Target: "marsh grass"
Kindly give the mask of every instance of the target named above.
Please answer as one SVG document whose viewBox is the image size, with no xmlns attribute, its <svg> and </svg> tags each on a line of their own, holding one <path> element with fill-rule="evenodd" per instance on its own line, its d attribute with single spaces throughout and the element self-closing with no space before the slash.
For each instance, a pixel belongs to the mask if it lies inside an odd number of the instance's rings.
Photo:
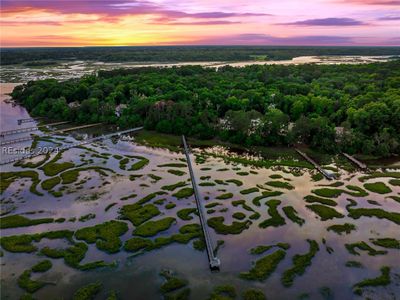
<svg viewBox="0 0 400 300">
<path fill-rule="evenodd" d="M 311 264 L 313 258 L 319 250 L 319 247 L 317 242 L 313 240 L 306 240 L 309 244 L 309 252 L 302 254 L 296 254 L 292 259 L 293 266 L 285 271 L 284 272 L 281 279 L 282 284 L 286 287 L 289 287 L 293 285 L 294 278 L 297 276 L 300 276 L 304 274 L 306 270 Z"/>
<path fill-rule="evenodd" d="M 248 272 L 244 272 L 240 273 L 239 277 L 243 279 L 251 280 L 255 280 L 262 281 L 268 278 L 276 269 L 279 263 L 284 259 L 286 255 L 285 251 L 280 249 L 260 259 L 255 262 L 253 267 Z"/>
<path fill-rule="evenodd" d="M 362 241 L 361 242 L 357 242 L 349 244 L 345 244 L 345 248 L 347 249 L 350 254 L 355 255 L 360 255 L 360 254 L 356 249 L 367 252 L 368 255 L 373 256 L 379 255 L 383 255 L 387 254 L 387 251 L 385 250 L 377 250 L 368 245 L 366 242 Z"/>
<path fill-rule="evenodd" d="M 231 300 L 236 299 L 236 291 L 234 286 L 232 285 L 221 285 L 214 287 L 214 288 L 208 300 Z"/>
<path fill-rule="evenodd" d="M 222 194 L 216 197 L 216 199 L 220 200 L 224 200 L 229 199 L 233 197 L 233 193 L 225 193 L 223 194 Z"/>
<path fill-rule="evenodd" d="M 111 220 L 107 222 L 90 227 L 82 228 L 75 232 L 75 237 L 79 240 L 83 240 L 89 244 L 96 243 L 96 247 L 100 250 L 104 251 L 108 253 L 114 253 L 118 252 L 122 244 L 122 243 L 119 237 L 128 231 L 128 225 L 124 222 Z"/>
<path fill-rule="evenodd" d="M 174 208 L 175 206 L 176 208 L 176 204 L 174 203 L 169 203 L 165 205 L 165 209 L 169 210 Z"/>
<path fill-rule="evenodd" d="M 87 300 L 94 299 L 96 295 L 100 292 L 102 288 L 102 284 L 100 282 L 96 282 L 94 283 L 88 284 L 78 289 L 74 294 L 72 298 L 74 300 Z"/>
<path fill-rule="evenodd" d="M 326 205 L 331 206 L 336 206 L 337 204 L 334 200 L 330 199 L 323 198 L 312 195 L 308 195 L 303 198 L 305 199 L 307 203 L 317 203 Z"/>
<path fill-rule="evenodd" d="M 261 290 L 257 289 L 246 289 L 242 294 L 242 296 L 243 300 L 265 300 L 267 299 L 263 292 Z"/>
<path fill-rule="evenodd" d="M 152 182 L 157 182 L 163 178 L 154 174 L 148 174 L 148 178 L 149 177 L 154 181 Z"/>
<path fill-rule="evenodd" d="M 378 182 L 374 183 L 365 183 L 363 187 L 372 192 L 380 194 L 386 194 L 392 192 L 392 191 L 385 183 L 381 182 Z"/>
<path fill-rule="evenodd" d="M 40 182 L 39 175 L 36 171 L 28 170 L 27 171 L 11 172 L 1 172 L 0 175 L 0 194 L 1 194 L 15 181 L 19 179 L 26 178 L 30 178 L 32 183 L 29 189 L 31 193 L 35 194 L 39 196 L 43 196 L 43 194 L 39 192 L 38 193 L 37 186 Z"/>
<path fill-rule="evenodd" d="M 172 226 L 172 224 L 176 222 L 176 219 L 172 217 L 167 217 L 162 219 L 154 221 L 149 221 L 137 227 L 133 232 L 134 235 L 136 235 L 144 237 L 149 237 L 157 235 L 160 232 L 164 231 L 168 229 Z"/>
<path fill-rule="evenodd" d="M 379 208 L 351 208 L 356 205 L 355 201 L 351 199 L 346 199 L 351 202 L 346 207 L 349 213 L 348 216 L 354 219 L 358 219 L 362 217 L 375 217 L 381 219 L 386 219 L 399 225 L 400 225 L 400 213 L 393 212 L 389 212 Z"/>
<path fill-rule="evenodd" d="M 290 190 L 294 189 L 294 186 L 288 183 L 289 182 L 275 181 L 270 181 L 265 183 L 267 184 L 265 185 L 273 186 L 271 187 L 286 189 Z"/>
<path fill-rule="evenodd" d="M 290 244 L 286 243 L 276 243 L 278 244 L 270 245 L 261 245 L 250 249 L 250 254 L 255 255 L 259 255 L 264 253 L 274 248 L 279 248 L 284 250 L 288 250 L 290 248 Z"/>
<path fill-rule="evenodd" d="M 235 179 L 230 179 L 226 180 L 226 182 L 235 184 L 237 186 L 242 186 L 243 184 L 243 182 L 239 180 Z"/>
<path fill-rule="evenodd" d="M 183 188 L 179 190 L 175 193 L 171 195 L 175 197 L 178 199 L 182 199 L 191 197 L 194 193 L 194 192 L 193 188 Z"/>
<path fill-rule="evenodd" d="M 50 178 L 41 182 L 41 185 L 43 189 L 48 191 L 53 189 L 55 186 L 61 182 L 61 178 L 59 177 L 52 177 L 54 178 Z"/>
<path fill-rule="evenodd" d="M 298 212 L 293 208 L 295 207 L 290 206 L 286 206 L 282 208 L 282 209 L 288 219 L 289 219 L 293 222 L 301 226 L 305 223 L 305 220 L 302 218 L 298 216 Z"/>
<path fill-rule="evenodd" d="M 130 221 L 133 225 L 138 226 L 150 219 L 161 214 L 161 213 L 157 207 L 153 204 L 147 204 L 143 206 L 141 205 L 131 204 L 133 205 L 126 205 L 121 208 L 120 213 L 121 217 Z"/>
<path fill-rule="evenodd" d="M 362 182 L 364 182 L 370 179 L 381 178 L 389 177 L 393 178 L 400 179 L 400 172 L 374 172 L 372 173 L 361 177 L 358 179 Z"/>
<path fill-rule="evenodd" d="M 163 271 L 159 274 L 162 276 L 166 279 L 164 283 L 161 285 L 160 290 L 162 294 L 164 294 L 175 291 L 188 285 L 188 281 L 175 276 L 166 271 Z"/>
<path fill-rule="evenodd" d="M 381 275 L 375 278 L 365 279 L 357 283 L 353 286 L 353 292 L 358 295 L 362 295 L 363 291 L 362 289 L 366 287 L 382 286 L 386 286 L 390 284 L 391 283 L 390 274 L 390 267 L 386 266 L 385 266 L 380 269 L 381 273 Z"/>
<path fill-rule="evenodd" d="M 280 215 L 277 209 L 277 207 L 281 204 L 280 200 L 273 199 L 266 202 L 266 204 L 268 207 L 268 212 L 270 216 L 270 218 L 265 220 L 259 224 L 260 229 L 261 228 L 266 228 L 271 226 L 273 227 L 277 227 L 285 225 L 286 223 L 285 219 Z"/>
<path fill-rule="evenodd" d="M 31 226 L 48 223 L 53 223 L 55 219 L 51 218 L 30 219 L 20 215 L 9 215 L 11 216 L 7 216 L 0 218 L 0 229 L 14 228 Z"/>
<path fill-rule="evenodd" d="M 343 234 L 341 233 L 350 234 L 352 230 L 353 231 L 357 229 L 355 225 L 354 224 L 346 223 L 344 224 L 340 224 L 332 225 L 328 227 L 327 226 L 327 231 L 332 231 L 338 234 L 339 235 Z"/>
<path fill-rule="evenodd" d="M 139 254 L 161 248 L 170 244 L 175 243 L 186 244 L 193 239 L 198 238 L 202 236 L 201 227 L 197 224 L 188 224 L 181 227 L 178 234 L 174 234 L 168 237 L 159 237 L 152 240 L 139 237 L 134 237 L 130 239 L 125 242 L 124 247 L 125 251 L 132 252 L 142 251 L 137 254 Z"/>
<path fill-rule="evenodd" d="M 256 192 L 259 192 L 259 188 L 255 187 L 251 188 L 240 191 L 240 193 L 244 195 L 249 194 Z"/>
<path fill-rule="evenodd" d="M 177 216 L 182 220 L 192 220 L 193 218 L 192 214 L 198 213 L 197 212 L 197 208 L 185 208 L 183 209 L 182 209 L 177 212 Z"/>
<path fill-rule="evenodd" d="M 187 168 L 187 164 L 185 163 L 166 163 L 168 164 L 162 164 L 157 166 L 159 167 L 163 167 L 178 168 Z"/>
<path fill-rule="evenodd" d="M 347 261 L 345 265 L 346 267 L 359 268 L 364 268 L 363 264 L 361 262 L 355 261 Z"/>
<path fill-rule="evenodd" d="M 207 222 L 208 226 L 212 228 L 219 234 L 227 235 L 228 234 L 239 234 L 243 232 L 244 230 L 248 229 L 250 224 L 249 221 L 240 222 L 236 221 L 235 221 L 231 223 L 233 224 L 229 225 L 224 224 L 225 217 L 224 219 L 224 216 L 214 217 L 208 219 Z"/>
<path fill-rule="evenodd" d="M 386 248 L 393 249 L 400 249 L 400 240 L 397 240 L 393 238 L 378 238 L 374 239 L 370 239 L 370 240 L 374 245 Z"/>
<path fill-rule="evenodd" d="M 182 176 L 186 174 L 186 172 L 184 171 L 172 169 L 167 170 L 168 173 L 178 176 Z"/>
<path fill-rule="evenodd" d="M 320 217 L 322 221 L 324 221 L 336 218 L 344 218 L 344 215 L 340 213 L 334 209 L 333 208 L 322 205 L 316 204 L 312 204 L 314 205 L 306 205 L 306 207 L 315 213 Z"/>
<path fill-rule="evenodd" d="M 185 181 L 181 181 L 179 182 L 178 182 L 174 184 L 163 186 L 161 188 L 162 190 L 173 191 L 178 188 L 183 187 L 189 184 Z"/>
<path fill-rule="evenodd" d="M 266 198 L 279 196 L 283 194 L 283 192 L 279 191 L 263 191 L 261 196 L 258 196 L 253 199 L 252 202 L 254 205 L 258 206 L 262 205 L 260 203 L 261 200 Z"/>
<path fill-rule="evenodd" d="M 240 212 L 235 212 L 232 216 L 233 218 L 238 220 L 242 220 L 246 218 L 246 215 L 244 213 Z"/>
</svg>

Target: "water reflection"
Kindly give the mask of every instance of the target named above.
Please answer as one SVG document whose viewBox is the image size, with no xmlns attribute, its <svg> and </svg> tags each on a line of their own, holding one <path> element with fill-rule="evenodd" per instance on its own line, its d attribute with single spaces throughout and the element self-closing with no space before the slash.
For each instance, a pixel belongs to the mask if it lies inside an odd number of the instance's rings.
<svg viewBox="0 0 400 300">
<path fill-rule="evenodd" d="M 110 255 L 98 250 L 94 244 L 89 244 L 89 249 L 82 263 L 103 260 L 108 263 L 116 261 L 118 267 L 82 272 L 66 266 L 62 259 L 52 259 L 54 267 L 47 273 L 34 278 L 54 282 L 35 293 L 37 299 L 70 298 L 75 290 L 87 283 L 100 281 L 105 285 L 98 298 L 105 298 L 109 290 L 117 290 L 121 299 L 160 299 L 159 288 L 163 282 L 158 273 L 165 268 L 173 270 L 188 280 L 192 299 L 206 299 L 214 286 L 220 284 L 233 284 L 239 293 L 250 286 L 263 290 L 269 299 L 295 299 L 302 293 L 310 293 L 310 299 L 321 299 L 320 288 L 329 287 L 338 299 L 354 299 L 351 286 L 362 279 L 378 277 L 380 267 L 384 265 L 391 266 L 393 274 L 400 272 L 398 249 L 389 249 L 387 255 L 369 256 L 363 251 L 359 257 L 349 254 L 344 244 L 362 241 L 369 242 L 369 238 L 390 237 L 400 239 L 399 226 L 384 219 L 362 217 L 356 220 L 346 217 L 322 222 L 315 213 L 306 208 L 304 198 L 317 188 L 332 183 L 324 179 L 315 183 L 312 179 L 313 170 L 300 169 L 300 173 L 293 173 L 293 168 L 277 166 L 266 169 L 226 162 L 212 154 L 256 160 L 261 160 L 260 154 L 235 152 L 231 149 L 220 147 L 196 149 L 195 154 L 208 153 L 204 161 L 195 164 L 195 172 L 199 182 L 203 176 L 210 176 L 209 181 L 233 179 L 239 180 L 244 184 L 238 187 L 233 183 L 199 187 L 201 194 L 210 198 L 204 204 L 216 202 L 221 204 L 216 212 L 207 217 L 224 216 L 226 224 L 231 224 L 233 212 L 250 213 L 241 207 L 232 205 L 233 200 L 242 200 L 260 214 L 260 220 L 253 220 L 253 224 L 239 235 L 220 235 L 211 230 L 214 241 L 224 240 L 226 244 L 218 251 L 222 266 L 220 274 L 209 272 L 206 253 L 194 250 L 191 244 L 186 245 L 174 244 L 135 257 L 124 251 Z M 74 230 L 120 218 L 119 210 L 123 205 L 131 204 L 166 185 L 189 180 L 188 173 L 178 176 L 167 172 L 171 167 L 159 166 L 168 163 L 180 163 L 184 154 L 139 145 L 129 140 L 117 139 L 103 141 L 80 148 L 70 149 L 63 153 L 60 162 L 71 162 L 77 165 L 98 166 L 114 170 L 115 174 L 108 171 L 108 176 L 102 176 L 92 170 L 81 171 L 77 180 L 85 183 L 66 185 L 62 197 L 56 198 L 38 186 L 44 197 L 29 192 L 30 179 L 16 180 L 1 196 L 1 205 L 13 214 L 21 214 L 33 218 L 66 218 L 65 222 L 1 230 L 2 236 L 37 233 L 63 229 Z M 241 191 L 259 185 L 267 187 L 266 182 L 272 180 L 270 175 L 280 175 L 294 186 L 295 190 L 284 190 L 282 195 L 274 197 L 283 203 L 277 209 L 283 217 L 282 206 L 292 206 L 306 222 L 302 227 L 286 219 L 286 226 L 259 228 L 257 224 L 270 217 L 265 202 L 269 199 L 263 199 L 259 208 L 251 202 L 258 193 L 242 195 Z M 265 282 L 252 282 L 239 279 L 238 274 L 251 268 L 252 262 L 259 257 L 250 254 L 249 249 L 259 245 L 270 245 L 279 242 L 285 242 L 291 245 L 285 259 Z M 11 253 L 5 251 L 1 259 L 2 299 L 16 299 L 23 294 L 17 286 L 17 277 L 26 269 L 44 258 L 34 254 Z M 296 277 L 293 287 L 285 289 L 280 282 L 282 273 L 292 265 L 292 257 L 296 254 L 305 254 L 308 250 L 307 238 L 318 242 L 320 250 L 303 276 Z M 381 204 L 380 208 L 394 212 L 400 211 L 400 204 L 387 196 L 400 194 L 400 187 L 391 186 L 392 193 L 384 195 L 370 193 L 369 197 L 351 197 L 344 193 L 334 200 L 339 204 L 334 208 L 345 215 L 349 197 L 357 202 L 357 207 L 374 207 L 368 200 L 374 200 Z M 178 200 L 171 193 L 162 196 L 166 201 L 175 203 L 177 207 L 167 210 L 164 205 L 158 206 L 162 214 L 156 218 L 174 217 L 181 208 L 196 207 L 193 198 Z M 135 171 L 122 170 L 118 159 L 111 155 L 132 155 L 146 157 L 150 162 L 143 169 Z M 364 294 L 376 299 L 388 299 L 400 294 L 398 277 L 392 276 L 393 283 L 384 288 L 376 288 L 374 295 Z M 114 128 L 90 128 L 79 135 L 56 136 L 54 141 L 68 143 L 80 137 L 84 139 Z M 325 229 L 330 225 L 347 223 L 356 224 L 357 230 L 348 235 L 338 235 Z M 345 185 L 363 186 L 358 177 L 365 175 L 359 172 L 351 173 L 340 169 L 341 179 Z M 177 232 L 183 224 L 198 223 L 197 217 L 187 222 L 177 218 L 176 224 L 158 236 L 168 236 Z M 364 263 L 365 269 L 357 269 L 344 267 L 347 260 L 356 260 Z M 43 240 L 37 246 L 64 247 L 66 242 Z M 221 189 L 234 195 L 232 199 L 216 201 L 215 197 L 221 194 Z M 123 242 L 132 237 L 133 224 L 128 223 L 129 231 L 120 238 Z M 2 172 L 26 170 L 12 165 L 2 166 Z M 87 214 L 95 214 L 94 218 L 84 222 L 76 221 Z M 136 198 L 125 200 L 120 199 L 132 193 L 138 194 Z M 41 180 L 47 178 L 41 169 L 36 169 Z M 389 183 L 389 177 L 370 180 Z M 322 239 L 335 251 L 328 253 Z M 152 174 L 163 178 L 155 182 L 148 174 Z M 245 176 L 238 176 L 237 171 L 250 173 Z M 106 207 L 113 203 L 118 203 L 107 211 Z M 131 181 L 129 175 L 141 176 Z M 106 159 L 99 154 L 111 153 Z M 137 161 L 133 159 L 128 166 Z"/>
</svg>

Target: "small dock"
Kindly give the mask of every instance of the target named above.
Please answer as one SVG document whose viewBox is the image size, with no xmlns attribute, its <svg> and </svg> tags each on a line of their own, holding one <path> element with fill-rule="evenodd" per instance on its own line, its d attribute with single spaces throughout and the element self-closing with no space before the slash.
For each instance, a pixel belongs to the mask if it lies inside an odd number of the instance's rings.
<svg viewBox="0 0 400 300">
<path fill-rule="evenodd" d="M 93 123 L 95 124 L 90 124 L 84 125 L 68 128 L 56 130 L 50 133 L 53 133 L 51 134 L 58 133 L 62 133 L 70 131 L 82 129 L 87 128 L 98 126 L 104 124 L 102 123 Z"/>
<path fill-rule="evenodd" d="M 0 132 L 0 137 L 3 137 L 7 135 L 10 135 L 22 133 L 34 131 L 38 130 L 40 128 L 50 126 L 55 126 L 70 123 L 69 121 L 65 121 L 63 122 L 59 122 L 47 124 L 45 124 L 37 126 L 22 128 L 5 131 Z"/>
<path fill-rule="evenodd" d="M 352 156 L 348 154 L 343 152 L 342 154 L 350 161 L 354 164 L 361 169 L 367 169 L 367 165 L 361 162 Z"/>
<path fill-rule="evenodd" d="M 36 117 L 38 118 L 34 118 L 18 119 L 17 121 L 18 125 L 20 125 L 24 123 L 34 122 L 42 118 L 43 117 Z"/>
<path fill-rule="evenodd" d="M 28 141 L 32 140 L 34 138 L 31 136 L 25 136 L 27 137 L 23 137 L 11 140 L 4 141 L 0 142 L 0 146 L 10 145 L 12 144 Z"/>
<path fill-rule="evenodd" d="M 74 143 L 65 145 L 61 147 L 57 147 L 51 148 L 46 152 L 40 151 L 42 152 L 36 152 L 26 155 L 13 158 L 8 160 L 2 161 L 1 160 L 0 165 L 3 165 L 13 163 L 38 156 L 66 150 L 86 144 L 89 144 L 98 141 L 110 138 L 117 135 L 119 136 L 125 134 L 138 131 L 143 129 L 143 127 L 138 127 L 126 130 L 112 133 L 105 135 L 103 135 Z"/>
<path fill-rule="evenodd" d="M 62 129 L 55 130 L 47 133 L 46 134 L 36 135 L 37 137 L 48 136 L 49 134 L 53 134 L 64 133 L 70 131 L 82 129 L 101 125 L 102 123 L 97 123 L 93 124 L 90 124 L 86 125 L 78 126 Z M 8 140 L 0 142 L 0 146 L 8 145 L 31 140 L 34 138 L 31 136 L 25 136 L 27 137 L 23 137 L 11 140 Z M 62 122 L 64 124 L 69 122 Z M 26 131 L 22 131 L 18 133 L 25 132 Z M 57 124 L 60 125 L 61 122 Z M 35 127 L 29 127 L 31 128 L 35 128 Z M 36 127 L 36 131 L 38 128 Z M 54 125 L 56 124 L 51 124 Z M 24 129 L 19 129 L 22 130 Z"/>
<path fill-rule="evenodd" d="M 218 271 L 220 268 L 220 260 L 215 256 L 214 251 L 213 243 L 210 235 L 208 231 L 208 227 L 203 207 L 201 203 L 200 196 L 195 178 L 194 173 L 191 162 L 190 155 L 190 151 L 186 142 L 185 136 L 182 136 L 182 140 L 184 148 L 184 151 L 186 158 L 190 175 L 196 203 L 199 214 L 199 217 L 204 236 L 208 256 L 209 260 L 209 266 L 212 271 Z"/>
<path fill-rule="evenodd" d="M 331 180 L 336 179 L 335 175 L 326 171 L 317 163 L 305 153 L 296 148 L 295 147 L 296 152 L 300 155 L 306 160 L 314 166 L 326 179 Z"/>
</svg>

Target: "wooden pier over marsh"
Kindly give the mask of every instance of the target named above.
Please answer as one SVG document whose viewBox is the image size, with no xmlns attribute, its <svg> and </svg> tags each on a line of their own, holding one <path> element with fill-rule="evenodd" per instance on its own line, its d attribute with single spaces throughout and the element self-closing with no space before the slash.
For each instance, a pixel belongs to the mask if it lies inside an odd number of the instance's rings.
<svg viewBox="0 0 400 300">
<path fill-rule="evenodd" d="M 295 147 L 296 152 L 300 155 L 306 160 L 314 166 L 326 179 L 331 180 L 336 179 L 335 175 L 326 171 L 316 162 L 305 153 L 296 148 Z"/>
<path fill-rule="evenodd" d="M 348 154 L 343 152 L 342 154 L 350 161 L 361 169 L 367 169 L 367 165 L 361 162 L 352 156 Z"/>
<path fill-rule="evenodd" d="M 0 137 L 3 137 L 7 135 L 11 135 L 16 134 L 28 132 L 35 131 L 42 127 L 51 126 L 63 125 L 64 124 L 71 123 L 68 121 L 64 121 L 62 122 L 58 122 L 47 124 L 46 124 L 30 127 L 21 128 L 10 130 L 0 132 Z"/>
<path fill-rule="evenodd" d="M 64 146 L 51 148 L 46 152 L 33 152 L 23 156 L 19 156 L 8 160 L 2 161 L 1 160 L 0 165 L 3 165 L 16 162 L 46 154 L 50 154 L 54 152 L 64 151 L 65 150 L 80 146 L 85 144 L 89 144 L 93 142 L 110 138 L 117 135 L 119 136 L 125 134 L 141 130 L 144 127 L 137 127 L 130 129 L 126 130 L 112 133 L 95 137 L 74 143 L 65 145 Z"/>
<path fill-rule="evenodd" d="M 101 125 L 102 123 L 93 123 L 95 124 L 90 124 L 78 126 L 71 127 L 62 129 L 58 129 L 44 134 L 36 135 L 33 134 L 29 136 L 21 137 L 16 139 L 10 140 L 0 141 L 0 146 L 3 146 L 13 144 L 20 142 L 28 141 L 34 139 L 34 136 L 40 137 L 47 136 L 51 134 L 65 133 L 65 132 L 82 129 Z M 70 122 L 59 122 L 61 123 L 49 124 L 50 125 L 59 125 L 64 124 Z M 18 129 L 22 131 L 18 133 L 20 133 L 24 132 L 33 131 L 33 130 L 29 130 L 23 131 L 24 130 L 22 129 Z M 37 127 L 34 130 L 35 130 L 39 129 Z M 36 127 L 28 127 L 30 128 L 34 128 Z M 41 127 L 43 126 L 38 126 Z"/>
<path fill-rule="evenodd" d="M 206 245 L 207 254 L 209 259 L 209 266 L 211 270 L 218 271 L 220 268 L 220 260 L 215 256 L 214 251 L 213 242 L 208 230 L 208 227 L 203 207 L 201 203 L 200 193 L 199 192 L 191 162 L 190 155 L 190 151 L 186 142 L 185 136 L 182 136 L 182 140 L 184 148 L 184 152 L 186 157 L 188 167 L 194 192 L 194 195 L 197 207 L 199 213 L 199 217 Z"/>
</svg>

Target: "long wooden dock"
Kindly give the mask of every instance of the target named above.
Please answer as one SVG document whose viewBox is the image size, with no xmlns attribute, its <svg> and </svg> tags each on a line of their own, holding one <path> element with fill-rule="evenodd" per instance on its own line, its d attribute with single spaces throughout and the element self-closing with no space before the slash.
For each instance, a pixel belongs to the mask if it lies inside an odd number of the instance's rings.
<svg viewBox="0 0 400 300">
<path fill-rule="evenodd" d="M 348 154 L 343 152 L 342 154 L 350 161 L 361 169 L 367 169 L 367 165 L 361 162 L 352 156 Z"/>
<path fill-rule="evenodd" d="M 5 131 L 0 132 L 0 137 L 3 137 L 7 135 L 10 135 L 22 133 L 34 131 L 38 130 L 40 128 L 50 126 L 54 126 L 66 124 L 71 122 L 67 121 L 64 121 L 62 122 L 58 122 L 47 124 L 40 125 L 31 127 L 21 128 Z"/>
<path fill-rule="evenodd" d="M 53 133 L 51 134 L 58 133 L 62 133 L 70 131 L 82 129 L 87 128 L 98 126 L 104 124 L 102 123 L 92 123 L 94 124 L 89 124 L 85 125 L 77 126 L 69 128 L 62 129 L 56 130 L 50 133 Z"/>
<path fill-rule="evenodd" d="M 70 131 L 82 129 L 92 127 L 100 125 L 104 123 L 94 123 L 96 124 L 91 124 L 78 126 L 62 129 L 55 130 L 44 134 L 37 135 L 35 135 L 40 137 L 44 136 L 48 136 L 49 134 L 53 134 L 64 133 Z M 31 136 L 25 136 L 27 137 L 23 137 L 11 140 L 8 140 L 0 142 L 0 146 L 8 145 L 13 144 L 20 142 L 32 140 L 35 137 Z"/>
<path fill-rule="evenodd" d="M 42 119 L 42 117 L 35 117 L 37 118 L 32 118 L 18 119 L 17 121 L 18 125 L 20 125 L 24 123 L 34 122 L 38 120 L 38 119 Z"/>
<path fill-rule="evenodd" d="M 188 167 L 194 192 L 194 195 L 197 207 L 199 213 L 199 217 L 206 245 L 207 254 L 209 259 L 209 265 L 210 269 L 216 271 L 220 269 L 220 260 L 215 256 L 214 251 L 213 243 L 211 237 L 209 233 L 205 215 L 203 207 L 201 203 L 200 196 L 193 169 L 190 157 L 190 151 L 186 142 L 185 136 L 182 136 L 182 140 L 184 148 L 184 152 L 186 157 Z"/>
<path fill-rule="evenodd" d="M 2 161 L 1 160 L 0 165 L 3 165 L 16 162 L 35 157 L 49 153 L 50 154 L 54 152 L 64 151 L 65 150 L 69 149 L 86 144 L 88 144 L 92 143 L 96 141 L 107 139 L 117 135 L 121 135 L 141 130 L 144 127 L 137 127 L 135 128 L 126 130 L 112 133 L 105 135 L 103 135 L 74 143 L 65 145 L 61 147 L 57 147 L 51 148 L 46 153 L 40 152 L 34 152 L 23 156 L 19 156 L 8 160 Z"/>
<path fill-rule="evenodd" d="M 325 178 L 329 180 L 336 179 L 335 175 L 326 171 L 317 163 L 305 153 L 296 148 L 295 147 L 296 152 L 301 155 L 301 156 L 315 167 Z"/>
<path fill-rule="evenodd" d="M 13 144 L 21 142 L 28 141 L 32 140 L 34 138 L 31 136 L 25 136 L 27 137 L 23 137 L 11 140 L 8 140 L 0 142 L 0 146 L 10 145 Z"/>
</svg>

